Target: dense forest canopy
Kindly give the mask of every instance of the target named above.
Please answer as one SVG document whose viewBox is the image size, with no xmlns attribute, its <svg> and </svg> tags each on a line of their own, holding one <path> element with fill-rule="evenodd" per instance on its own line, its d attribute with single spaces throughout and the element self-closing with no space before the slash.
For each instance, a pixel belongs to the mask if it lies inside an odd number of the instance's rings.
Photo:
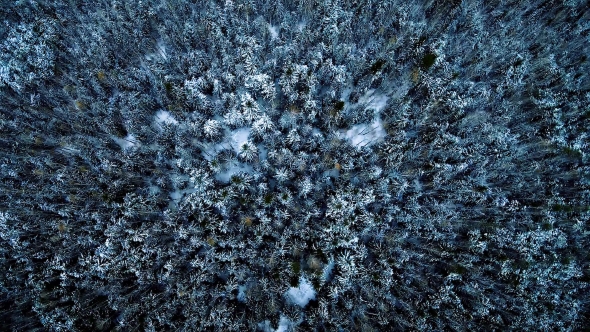
<svg viewBox="0 0 590 332">
<path fill-rule="evenodd" d="M 0 270 L 0 329 L 19 331 L 446 331 L 511 330 L 573 331 L 588 327 L 589 320 L 590 112 L 590 9 L 585 1 L 457 1 L 346 0 L 252 1 L 141 0 L 64 1 L 20 0 L 0 3 Z"/>
</svg>

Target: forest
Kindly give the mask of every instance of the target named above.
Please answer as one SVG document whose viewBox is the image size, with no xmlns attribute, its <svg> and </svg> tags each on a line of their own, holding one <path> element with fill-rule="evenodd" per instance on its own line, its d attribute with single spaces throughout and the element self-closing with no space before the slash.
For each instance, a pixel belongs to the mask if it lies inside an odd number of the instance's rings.
<svg viewBox="0 0 590 332">
<path fill-rule="evenodd" d="M 420 0 L 259 0 L 17 0 L 0 2 L 0 331 L 368 331 L 581 331 L 589 328 L 590 316 L 590 5 L 584 0 Z"/>
</svg>

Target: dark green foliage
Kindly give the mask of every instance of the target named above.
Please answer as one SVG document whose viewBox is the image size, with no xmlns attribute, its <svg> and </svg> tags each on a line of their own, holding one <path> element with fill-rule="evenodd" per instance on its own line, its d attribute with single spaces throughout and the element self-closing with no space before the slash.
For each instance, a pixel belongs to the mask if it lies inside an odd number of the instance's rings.
<svg viewBox="0 0 590 332">
<path fill-rule="evenodd" d="M 381 59 L 378 59 L 372 64 L 370 70 L 372 74 L 374 74 L 380 71 L 386 63 L 386 61 Z"/>
<path fill-rule="evenodd" d="M 564 148 L 563 149 L 563 153 L 569 158 L 577 159 L 581 159 L 582 157 L 582 153 L 580 150 L 571 148 L 570 147 L 566 147 Z"/>
<path fill-rule="evenodd" d="M 301 271 L 301 267 L 300 262 L 296 261 L 295 261 L 291 263 L 291 267 L 292 269 L 294 274 L 299 275 L 300 271 Z"/>
<path fill-rule="evenodd" d="M 424 54 L 421 60 L 421 65 L 422 69 L 427 70 L 434 64 L 437 56 L 433 53 L 427 53 L 425 54 Z"/>
<path fill-rule="evenodd" d="M 298 287 L 300 281 L 298 276 L 291 276 L 289 280 L 289 285 L 292 287 Z"/>
<path fill-rule="evenodd" d="M 170 95 L 172 92 L 173 88 L 173 84 L 170 82 L 165 82 L 164 85 L 165 90 L 168 95 Z"/>
<path fill-rule="evenodd" d="M 488 187 L 481 185 L 476 185 L 474 189 L 478 192 L 482 192 L 482 193 L 487 191 L 488 189 Z"/>
<path fill-rule="evenodd" d="M 265 194 L 263 200 L 264 198 L 264 202 L 266 205 L 270 205 L 273 202 L 274 198 L 272 194 Z"/>
<path fill-rule="evenodd" d="M 454 263 L 450 265 L 448 269 L 449 273 L 453 273 L 460 274 L 460 275 L 464 274 L 469 270 L 464 266 L 463 265 L 456 263 Z"/>
</svg>

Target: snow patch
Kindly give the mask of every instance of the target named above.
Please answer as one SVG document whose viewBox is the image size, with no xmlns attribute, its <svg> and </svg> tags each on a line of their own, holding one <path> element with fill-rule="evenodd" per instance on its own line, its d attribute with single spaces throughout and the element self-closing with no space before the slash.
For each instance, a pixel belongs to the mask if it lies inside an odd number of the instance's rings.
<svg viewBox="0 0 590 332">
<path fill-rule="evenodd" d="M 324 281 L 329 281 L 331 278 L 333 270 L 335 266 L 335 262 L 333 260 L 329 260 L 331 261 L 324 267 L 323 272 L 322 278 Z"/>
<path fill-rule="evenodd" d="M 308 301 L 315 299 L 315 291 L 312 285 L 308 280 L 301 276 L 299 283 L 299 288 L 292 287 L 288 290 L 286 294 L 289 299 L 295 304 L 303 308 L 310 302 Z"/>
<path fill-rule="evenodd" d="M 268 151 L 264 145 L 260 144 L 257 146 L 259 153 L 259 160 L 262 161 L 267 159 Z"/>
<path fill-rule="evenodd" d="M 179 122 L 174 118 L 170 112 L 163 110 L 161 110 L 156 113 L 155 118 L 156 123 L 159 125 L 162 123 L 173 124 L 175 125 Z"/>
<path fill-rule="evenodd" d="M 149 187 L 149 191 L 150 195 L 156 195 L 161 191 L 159 187 L 154 185 L 150 185 Z"/>
<path fill-rule="evenodd" d="M 177 201 L 181 199 L 182 197 L 182 192 L 178 190 L 175 191 L 170 193 L 169 195 L 172 200 Z"/>
<path fill-rule="evenodd" d="M 243 286 L 238 286 L 238 290 L 237 299 L 239 302 L 245 302 L 246 300 L 246 295 L 245 293 L 247 289 L 247 286 L 245 285 L 241 285 Z"/>
<path fill-rule="evenodd" d="M 230 143 L 236 153 L 239 153 L 241 148 L 244 144 L 248 142 L 248 137 L 250 133 L 251 129 L 252 128 L 246 127 L 244 128 L 240 128 L 233 131 L 231 137 L 231 141 Z"/>
<path fill-rule="evenodd" d="M 167 52 L 166 47 L 163 40 L 158 40 L 156 47 L 156 52 L 146 54 L 145 57 L 148 61 L 152 61 L 157 59 L 158 56 L 162 58 L 164 61 L 168 60 L 168 56 Z"/>
<path fill-rule="evenodd" d="M 248 138 L 250 134 L 251 128 L 247 127 L 243 127 L 235 130 L 225 137 L 221 143 L 213 144 L 202 144 L 203 149 L 202 154 L 206 160 L 211 161 L 217 154 L 226 149 L 231 148 L 237 153 L 239 154 L 241 148 L 244 144 L 248 142 Z"/>
<path fill-rule="evenodd" d="M 372 89 L 368 91 L 363 96 L 358 99 L 358 104 L 365 105 L 365 109 L 373 109 L 376 115 L 378 114 L 386 107 L 387 103 L 388 97 L 384 95 L 375 94 L 375 90 Z"/>
<path fill-rule="evenodd" d="M 407 82 L 405 82 L 395 90 L 394 91 L 391 95 L 393 99 L 398 99 L 407 94 L 410 88 L 410 84 Z"/>
<path fill-rule="evenodd" d="M 297 25 L 297 29 L 299 32 L 303 32 L 304 27 L 305 29 L 306 23 L 302 21 L 303 22 L 299 22 Z"/>
<path fill-rule="evenodd" d="M 291 324 L 290 320 L 285 317 L 286 316 L 281 316 L 278 327 L 275 331 L 276 332 L 286 332 L 288 331 Z"/>
<path fill-rule="evenodd" d="M 312 130 L 312 135 L 316 137 L 323 138 L 323 134 L 321 130 L 315 127 L 313 127 Z"/>
<path fill-rule="evenodd" d="M 207 145 L 203 144 L 204 148 L 202 152 L 203 157 L 207 160 L 210 161 L 219 153 L 225 149 L 227 149 L 227 146 L 222 143 L 217 143 L 219 144 L 215 144 Z"/>
<path fill-rule="evenodd" d="M 270 25 L 269 24 L 268 29 L 271 35 L 271 40 L 273 39 L 277 39 L 279 34 L 278 29 L 277 27 Z"/>
<path fill-rule="evenodd" d="M 169 59 L 168 58 L 165 44 L 164 44 L 163 40 L 159 40 L 157 44 L 157 51 L 160 56 L 165 60 Z"/>
<path fill-rule="evenodd" d="M 381 119 L 377 118 L 370 124 L 359 124 L 355 125 L 350 129 L 346 131 L 341 131 L 339 134 L 340 139 L 347 139 L 351 145 L 356 147 L 360 149 L 360 148 L 374 144 L 383 140 L 387 134 L 384 129 Z"/>
<path fill-rule="evenodd" d="M 258 329 L 264 332 L 285 332 L 289 331 L 290 326 L 291 327 L 292 323 L 288 318 L 282 315 L 281 316 L 277 330 L 271 327 L 271 323 L 268 319 L 262 322 L 257 324 L 258 325 Z"/>
<path fill-rule="evenodd" d="M 355 125 L 350 129 L 345 131 L 343 130 L 339 132 L 339 138 L 348 140 L 352 146 L 359 148 L 365 147 L 381 141 L 385 138 L 386 134 L 382 121 L 380 118 L 380 114 L 387 104 L 389 97 L 379 94 L 375 94 L 375 90 L 371 89 L 359 98 L 357 105 L 363 105 L 365 110 L 373 110 L 375 119 L 371 124 L 364 123 Z M 347 97 L 351 92 L 346 90 L 343 93 L 342 97 Z"/>
<path fill-rule="evenodd" d="M 120 146 L 122 150 L 126 150 L 129 149 L 137 144 L 137 142 L 135 136 L 129 133 L 126 137 L 122 138 L 117 137 L 113 137 L 114 141 Z"/>
<path fill-rule="evenodd" d="M 329 177 L 338 178 L 340 173 L 340 171 L 336 169 L 332 169 L 324 171 L 323 176 L 325 177 Z"/>
<path fill-rule="evenodd" d="M 248 138 L 250 134 L 251 128 L 249 127 L 243 127 L 230 132 L 225 137 L 221 143 L 206 145 L 208 144 L 202 144 L 202 154 L 206 160 L 211 161 L 219 153 L 224 150 L 233 149 L 236 154 L 239 154 L 241 147 L 248 142 Z M 230 181 L 231 177 L 239 172 L 252 173 L 254 169 L 249 165 L 244 163 L 236 162 L 235 163 L 222 165 L 223 172 L 215 174 L 215 178 L 219 181 L 226 183 Z"/>
<path fill-rule="evenodd" d="M 190 189 L 183 189 L 181 190 L 177 189 L 174 191 L 169 193 L 169 197 L 175 202 L 179 202 L 185 194 L 191 194 L 197 191 L 197 190 L 193 188 L 188 188 Z"/>
<path fill-rule="evenodd" d="M 344 101 L 348 100 L 353 89 L 353 87 L 349 85 L 349 86 L 344 89 L 341 94 L 340 100 Z"/>
</svg>

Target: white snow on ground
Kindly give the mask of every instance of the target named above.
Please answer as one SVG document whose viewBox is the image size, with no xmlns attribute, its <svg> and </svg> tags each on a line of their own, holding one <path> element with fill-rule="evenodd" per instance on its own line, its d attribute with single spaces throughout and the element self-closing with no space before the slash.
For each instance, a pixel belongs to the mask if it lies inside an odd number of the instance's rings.
<svg viewBox="0 0 590 332">
<path fill-rule="evenodd" d="M 303 32 L 304 27 L 305 29 L 306 23 L 303 21 L 299 22 L 297 25 L 297 29 L 299 32 Z"/>
<path fill-rule="evenodd" d="M 324 267 L 323 272 L 322 279 L 325 281 L 329 280 L 331 277 L 333 270 L 335 266 L 335 262 L 332 260 L 330 260 L 328 264 Z"/>
<path fill-rule="evenodd" d="M 389 98 L 385 95 L 375 94 L 375 90 L 370 90 L 361 97 L 356 105 L 360 105 L 366 110 L 374 110 L 374 121 L 369 124 L 366 123 L 354 125 L 351 129 L 345 131 L 343 130 L 339 132 L 340 139 L 345 139 L 349 141 L 351 145 L 361 148 L 382 141 L 386 135 L 380 116 L 381 111 L 386 107 Z"/>
<path fill-rule="evenodd" d="M 156 123 L 159 125 L 162 123 L 173 124 L 175 125 L 179 122 L 174 118 L 170 112 L 163 110 L 161 110 L 156 113 L 155 118 Z"/>
<path fill-rule="evenodd" d="M 239 153 L 242 146 L 249 141 L 248 139 L 251 129 L 250 127 L 244 127 L 233 130 L 226 135 L 222 142 L 214 144 L 200 144 L 203 149 L 202 154 L 206 160 L 211 161 L 220 152 L 227 149 L 233 149 L 235 153 Z M 219 181 L 228 183 L 231 177 L 239 172 L 252 173 L 254 169 L 250 165 L 243 163 L 235 162 L 237 163 L 223 165 L 224 170 L 214 176 Z"/>
<path fill-rule="evenodd" d="M 340 99 L 346 102 L 348 100 L 351 93 L 353 89 L 354 88 L 350 85 L 349 85 L 344 89 L 342 91 Z"/>
<path fill-rule="evenodd" d="M 286 294 L 289 299 L 295 304 L 301 307 L 305 307 L 309 302 L 310 300 L 315 299 L 315 291 L 312 285 L 308 280 L 301 276 L 299 283 L 299 288 L 292 287 L 288 290 Z"/>
<path fill-rule="evenodd" d="M 381 120 L 377 118 L 370 124 L 361 124 L 355 125 L 350 129 L 344 132 L 342 130 L 339 135 L 341 139 L 347 139 L 350 143 L 350 144 L 359 148 L 373 144 L 382 140 L 387 135 L 383 127 Z"/>
<path fill-rule="evenodd" d="M 371 89 L 366 92 L 363 96 L 359 98 L 358 103 L 360 105 L 364 105 L 365 109 L 373 109 L 376 115 L 384 109 L 389 98 L 384 95 L 375 95 L 375 90 Z"/>
<path fill-rule="evenodd" d="M 226 170 L 219 173 L 214 176 L 218 180 L 226 183 L 229 182 L 232 176 L 240 172 L 251 173 L 254 169 L 249 165 L 241 163 L 237 163 L 234 165 L 229 166 Z"/>
<path fill-rule="evenodd" d="M 268 29 L 271 35 L 271 39 L 275 39 L 278 38 L 279 33 L 277 27 L 270 25 L 269 24 Z"/>
<path fill-rule="evenodd" d="M 149 61 L 153 61 L 153 60 L 157 59 L 158 56 L 165 60 L 168 60 L 168 56 L 167 52 L 166 47 L 163 40 L 158 40 L 155 52 L 145 54 L 145 58 Z"/>
<path fill-rule="evenodd" d="M 313 127 L 312 130 L 312 135 L 314 136 L 323 138 L 324 135 L 323 134 L 321 130 L 317 128 Z"/>
<path fill-rule="evenodd" d="M 257 145 L 257 146 L 259 153 L 259 160 L 262 161 L 267 159 L 268 149 L 267 151 L 266 147 L 262 144 Z"/>
<path fill-rule="evenodd" d="M 137 144 L 136 138 L 131 134 L 128 134 L 125 138 L 113 137 L 116 143 L 120 146 L 122 150 L 126 150 L 132 147 Z"/>
<path fill-rule="evenodd" d="M 159 40 L 157 44 L 157 51 L 160 56 L 165 60 L 169 59 L 168 58 L 165 44 L 164 44 L 163 40 Z"/>
<path fill-rule="evenodd" d="M 154 185 L 150 185 L 149 188 L 150 195 L 154 195 L 160 192 L 161 191 L 159 187 Z"/>
<path fill-rule="evenodd" d="M 172 200 L 176 201 L 180 200 L 182 196 L 182 192 L 178 190 L 177 191 L 171 192 L 169 195 Z"/>
<path fill-rule="evenodd" d="M 398 99 L 407 94 L 410 88 L 410 83 L 404 81 L 397 89 L 393 90 L 392 94 L 390 96 L 394 99 Z"/>
<path fill-rule="evenodd" d="M 182 190 L 176 189 L 173 191 L 168 193 L 171 200 L 169 203 L 169 208 L 174 209 L 181 201 L 183 197 L 183 196 L 196 192 L 196 189 L 184 189 Z"/>
<path fill-rule="evenodd" d="M 247 127 L 243 127 L 235 130 L 225 137 L 221 143 L 213 144 L 203 144 L 204 148 L 202 154 L 208 161 L 212 160 L 217 154 L 225 149 L 232 148 L 238 154 L 242 145 L 248 142 L 248 138 L 251 130 L 251 128 Z"/>
<path fill-rule="evenodd" d="M 274 331 L 277 332 L 286 332 L 288 331 L 291 324 L 290 320 L 284 316 L 281 316 L 278 328 Z"/>
<path fill-rule="evenodd" d="M 217 144 L 211 144 L 207 145 L 203 144 L 203 148 L 202 153 L 203 157 L 207 160 L 210 161 L 220 152 L 228 148 L 228 144 L 219 143 Z"/>
<path fill-rule="evenodd" d="M 246 302 L 246 294 L 247 286 L 245 285 L 240 285 L 242 286 L 238 286 L 238 290 L 237 299 L 239 302 Z"/>
<path fill-rule="evenodd" d="M 248 127 L 243 127 L 245 128 L 240 128 L 233 131 L 231 137 L 231 141 L 230 143 L 236 153 L 239 153 L 241 148 L 244 144 L 248 142 L 248 138 L 251 129 Z"/>
<path fill-rule="evenodd" d="M 269 320 L 266 320 L 262 322 L 257 324 L 259 329 L 260 330 L 264 332 L 285 332 L 289 331 L 290 326 L 291 327 L 292 323 L 288 318 L 282 315 L 281 316 L 280 321 L 277 329 L 273 329 Z"/>
<path fill-rule="evenodd" d="M 340 173 L 340 171 L 336 169 L 331 169 L 323 172 L 323 176 L 325 177 L 329 177 L 338 178 Z"/>
</svg>

